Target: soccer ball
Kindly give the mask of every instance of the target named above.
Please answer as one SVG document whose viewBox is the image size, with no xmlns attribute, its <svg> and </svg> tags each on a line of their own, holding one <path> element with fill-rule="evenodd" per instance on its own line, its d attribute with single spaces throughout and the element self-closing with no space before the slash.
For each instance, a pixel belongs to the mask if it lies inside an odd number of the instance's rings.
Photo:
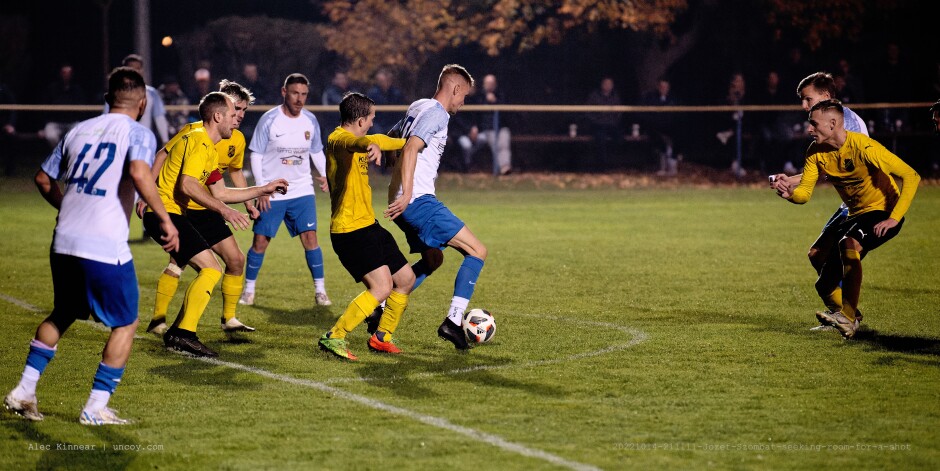
<svg viewBox="0 0 940 471">
<path fill-rule="evenodd" d="M 462 327 L 469 342 L 479 344 L 487 342 L 491 340 L 495 334 L 496 328 L 495 320 L 491 313 L 483 309 L 473 309 L 465 313 L 462 323 Z"/>
</svg>

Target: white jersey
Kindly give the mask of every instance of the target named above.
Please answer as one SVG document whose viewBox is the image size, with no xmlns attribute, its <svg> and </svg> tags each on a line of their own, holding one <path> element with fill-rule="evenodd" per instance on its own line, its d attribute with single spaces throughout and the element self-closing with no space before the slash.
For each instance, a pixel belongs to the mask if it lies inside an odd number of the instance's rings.
<svg viewBox="0 0 940 471">
<path fill-rule="evenodd" d="M 413 135 L 424 141 L 425 147 L 418 153 L 414 176 L 414 181 L 411 202 L 423 195 L 435 195 L 435 184 L 442 155 L 446 145 L 448 136 L 448 125 L 450 116 L 441 103 L 433 99 L 421 99 L 411 104 L 404 118 L 394 126 L 393 130 L 406 140 Z M 402 189 L 400 183 L 393 180 L 393 186 L 390 190 L 390 202 L 402 194 Z"/>
<path fill-rule="evenodd" d="M 153 130 L 155 129 L 159 135 L 161 145 L 167 143 L 169 139 L 169 131 L 165 105 L 159 91 L 153 87 L 147 84 L 146 88 L 147 102 L 144 113 L 141 117 L 139 123 L 148 129 Z M 110 114 L 110 108 L 106 102 L 104 106 L 103 114 Z"/>
<path fill-rule="evenodd" d="M 286 115 L 281 105 L 265 113 L 260 119 L 255 129 L 249 147 L 252 152 L 263 155 L 260 182 L 255 171 L 256 184 L 262 185 L 278 178 L 285 178 L 289 183 L 287 194 L 281 195 L 276 193 L 271 195 L 271 200 L 285 200 L 315 194 L 310 164 L 314 154 L 322 155 L 323 148 L 318 121 L 312 113 L 303 108 L 300 116 L 294 118 Z"/>
<path fill-rule="evenodd" d="M 53 252 L 111 264 L 126 263 L 133 259 L 127 242 L 129 214 L 136 192 L 127 170 L 130 161 L 141 160 L 151 165 L 156 151 L 156 140 L 152 131 L 123 114 L 111 113 L 80 122 L 68 132 L 41 166 L 42 170 L 55 180 L 64 180 L 63 198 L 54 233 L 52 248 Z"/>
<path fill-rule="evenodd" d="M 844 115 L 844 126 L 846 130 L 863 134 L 868 137 L 869 135 L 866 124 L 859 115 L 847 107 L 843 107 Z"/>
</svg>

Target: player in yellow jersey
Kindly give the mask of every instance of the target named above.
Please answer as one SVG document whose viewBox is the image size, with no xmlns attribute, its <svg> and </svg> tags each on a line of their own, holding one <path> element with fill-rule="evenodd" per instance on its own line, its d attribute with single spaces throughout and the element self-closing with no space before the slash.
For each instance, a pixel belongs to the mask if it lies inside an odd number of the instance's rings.
<svg viewBox="0 0 940 471">
<path fill-rule="evenodd" d="M 186 215 L 214 252 L 221 257 L 225 265 L 225 271 L 221 279 L 222 307 L 221 328 L 226 333 L 255 331 L 235 317 L 238 300 L 242 292 L 245 257 L 232 233 L 219 213 L 205 209 L 194 201 L 189 201 Z M 220 140 L 215 146 L 218 156 L 218 168 L 220 173 L 228 172 L 235 188 L 248 188 L 243 168 L 246 143 L 244 135 L 237 129 L 244 118 L 247 108 L 255 99 L 249 90 L 235 82 L 222 79 L 219 91 L 233 97 L 235 104 L 235 125 L 230 138 Z M 146 331 L 161 336 L 169 329 L 165 320 L 169 305 L 177 290 L 181 274 L 185 266 L 176 266 L 172 258 L 158 280 L 153 315 Z M 188 133 L 203 126 L 202 120 L 187 125 L 157 153 L 153 168 L 154 178 L 158 177 L 169 151 Z M 245 206 L 251 219 L 255 219 L 259 213 L 252 202 L 246 202 Z"/>
<path fill-rule="evenodd" d="M 818 313 L 818 317 L 832 324 L 847 338 L 853 337 L 858 327 L 857 316 L 862 279 L 862 257 L 895 236 L 900 230 L 921 178 L 912 168 L 876 141 L 861 134 L 845 130 L 843 108 L 839 100 L 824 100 L 815 105 L 810 109 L 808 133 L 815 139 L 806 152 L 806 160 L 800 184 L 791 192 L 785 181 L 775 187 L 780 196 L 800 205 L 809 201 L 820 174 L 824 175 L 833 185 L 848 208 L 848 218 L 839 225 L 840 239 L 825 261 L 815 286 L 818 294 L 830 310 Z M 900 190 L 895 179 L 901 180 Z"/>
<path fill-rule="evenodd" d="M 380 163 L 381 152 L 402 149 L 406 140 L 378 134 L 366 135 L 375 117 L 374 101 L 362 94 L 353 92 L 346 94 L 339 105 L 341 124 L 329 135 L 326 150 L 326 170 L 331 200 L 331 216 L 330 235 L 333 248 L 342 264 L 357 282 L 363 282 L 367 289 L 353 299 L 335 325 L 319 339 L 319 348 L 354 362 L 358 358 L 348 350 L 345 337 L 385 300 L 386 305 L 377 330 L 369 339 L 367 345 L 372 351 L 399 355 L 401 351 L 392 342 L 392 336 L 406 307 L 415 276 L 407 260 L 398 248 L 393 236 L 377 223 L 372 202 L 372 192 L 368 179 L 369 161 Z"/>
<path fill-rule="evenodd" d="M 212 92 L 204 97 L 198 108 L 204 125 L 186 134 L 171 148 L 157 179 L 158 192 L 180 234 L 180 245 L 178 250 L 168 252 L 176 266 L 190 265 L 199 272 L 187 289 L 182 308 L 173 326 L 167 330 L 163 337 L 167 348 L 199 356 L 217 356 L 217 354 L 199 341 L 196 335 L 198 322 L 210 299 L 212 290 L 222 277 L 222 269 L 207 243 L 186 215 L 189 202 L 193 201 L 221 215 L 224 220 L 239 229 L 247 229 L 250 223 L 247 216 L 229 207 L 225 203 L 246 201 L 260 196 L 286 192 L 287 180 L 276 180 L 262 187 L 238 188 L 226 188 L 219 172 L 216 145 L 221 139 L 231 139 L 235 118 L 234 102 L 230 96 L 220 92 Z M 150 236 L 157 240 L 163 235 L 153 212 L 149 210 L 143 217 L 144 226 Z"/>
</svg>

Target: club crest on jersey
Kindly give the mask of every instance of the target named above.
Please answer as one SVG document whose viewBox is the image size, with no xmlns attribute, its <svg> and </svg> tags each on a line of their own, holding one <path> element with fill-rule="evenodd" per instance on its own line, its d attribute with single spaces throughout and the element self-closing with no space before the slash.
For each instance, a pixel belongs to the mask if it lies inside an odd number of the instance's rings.
<svg viewBox="0 0 940 471">
<path fill-rule="evenodd" d="M 227 154 L 229 158 L 230 158 L 234 157 L 235 153 L 235 147 L 234 145 L 230 145 L 228 148 L 228 152 Z"/>
<path fill-rule="evenodd" d="M 855 169 L 854 161 L 850 158 L 846 158 L 843 162 L 844 168 L 848 171 L 854 171 Z"/>
<path fill-rule="evenodd" d="M 305 131 L 304 136 L 305 136 L 305 140 L 310 140 L 311 138 L 311 132 L 309 131 Z"/>
</svg>

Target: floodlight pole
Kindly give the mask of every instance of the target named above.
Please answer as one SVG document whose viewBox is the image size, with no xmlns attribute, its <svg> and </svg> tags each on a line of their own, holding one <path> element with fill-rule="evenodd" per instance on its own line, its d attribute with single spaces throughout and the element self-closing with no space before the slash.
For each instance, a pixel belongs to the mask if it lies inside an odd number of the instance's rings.
<svg viewBox="0 0 940 471">
<path fill-rule="evenodd" d="M 134 32 L 135 30 L 134 44 L 135 52 L 141 56 L 145 65 L 143 73 L 146 83 L 150 84 L 152 79 L 151 72 L 153 66 L 150 37 L 151 36 L 150 27 L 151 20 L 150 15 L 150 0 L 134 0 Z"/>
</svg>

